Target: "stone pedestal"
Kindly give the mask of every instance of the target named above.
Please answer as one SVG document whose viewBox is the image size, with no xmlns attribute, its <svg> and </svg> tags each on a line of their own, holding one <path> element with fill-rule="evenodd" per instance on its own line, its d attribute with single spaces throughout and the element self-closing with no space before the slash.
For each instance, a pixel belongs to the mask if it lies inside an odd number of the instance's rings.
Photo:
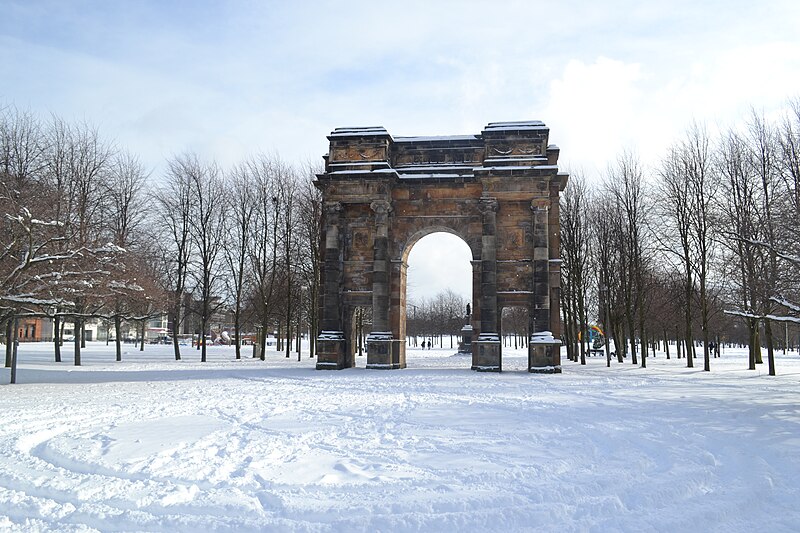
<svg viewBox="0 0 800 533">
<path fill-rule="evenodd" d="M 502 370 L 501 357 L 501 345 L 499 335 L 492 333 L 482 333 L 474 343 L 472 369 L 481 372 L 499 372 Z"/>
<path fill-rule="evenodd" d="M 529 345 L 529 355 L 528 368 L 530 373 L 561 373 L 560 356 L 561 341 L 554 338 L 549 330 L 532 334 Z"/>
<path fill-rule="evenodd" d="M 471 325 L 467 324 L 468 325 L 463 326 L 460 332 L 461 334 L 461 342 L 459 342 L 458 352 L 456 353 L 463 354 L 471 354 L 473 349 L 472 344 L 472 339 L 473 329 Z"/>
<path fill-rule="evenodd" d="M 316 343 L 316 349 L 317 358 L 316 369 L 333 370 L 338 370 L 348 367 L 345 363 L 345 337 L 342 331 L 323 331 L 318 337 Z"/>
<path fill-rule="evenodd" d="M 391 333 L 373 333 L 369 334 L 366 340 L 367 348 L 367 369 L 400 369 L 406 367 L 405 354 L 401 352 L 401 341 L 392 338 Z"/>
</svg>

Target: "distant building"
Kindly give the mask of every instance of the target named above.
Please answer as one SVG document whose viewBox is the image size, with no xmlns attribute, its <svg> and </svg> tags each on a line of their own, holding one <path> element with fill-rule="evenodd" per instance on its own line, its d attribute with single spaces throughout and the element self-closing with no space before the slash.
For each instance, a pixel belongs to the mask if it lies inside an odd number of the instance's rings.
<svg viewBox="0 0 800 533">
<path fill-rule="evenodd" d="M 19 324 L 17 334 L 20 342 L 32 342 L 51 341 L 53 338 L 53 323 L 51 319 L 47 318 L 24 317 L 19 319 Z"/>
</svg>

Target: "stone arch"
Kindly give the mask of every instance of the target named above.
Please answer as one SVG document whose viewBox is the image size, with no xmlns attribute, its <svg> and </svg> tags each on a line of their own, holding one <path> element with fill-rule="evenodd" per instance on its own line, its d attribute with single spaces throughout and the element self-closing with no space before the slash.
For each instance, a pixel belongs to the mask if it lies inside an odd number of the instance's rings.
<svg viewBox="0 0 800 533">
<path fill-rule="evenodd" d="M 438 233 L 446 233 L 458 237 L 470 252 L 470 263 L 472 267 L 472 284 L 470 306 L 475 309 L 479 304 L 480 296 L 480 286 L 476 286 L 476 276 L 475 267 L 480 263 L 479 258 L 480 250 L 479 246 L 471 245 L 463 233 L 452 227 L 440 225 L 431 225 L 420 229 L 414 233 L 407 239 L 402 247 L 403 252 L 400 257 L 400 262 L 405 266 L 401 269 L 399 282 L 402 292 L 397 309 L 398 329 L 404 339 L 406 335 L 407 309 L 406 303 L 407 299 L 407 268 L 409 255 L 416 243 L 428 236 Z"/>
<path fill-rule="evenodd" d="M 407 257 L 414 242 L 431 233 L 444 230 L 465 240 L 473 256 L 473 369 L 499 372 L 502 368 L 498 309 L 506 305 L 526 305 L 534 327 L 529 330 L 551 349 L 532 348 L 529 353 L 529 371 L 561 371 L 558 350 L 552 348 L 560 333 L 559 298 L 559 253 L 558 197 L 568 178 L 557 170 L 558 148 L 548 144 L 549 130 L 542 122 L 490 123 L 480 135 L 437 137 L 392 137 L 382 128 L 340 128 L 331 132 L 325 170 L 315 181 L 323 195 L 322 256 L 323 263 L 317 369 L 338 369 L 353 366 L 351 336 L 346 319 L 356 306 L 372 305 L 372 329 L 368 341 L 368 368 L 405 368 L 405 332 L 404 327 Z"/>
<path fill-rule="evenodd" d="M 398 243 L 402 252 L 399 258 L 406 264 L 411 250 L 416 243 L 427 236 L 437 233 L 447 233 L 455 236 L 462 240 L 469 249 L 472 256 L 472 260 L 480 260 L 480 241 L 476 242 L 475 238 L 469 239 L 469 237 L 455 228 L 443 225 L 431 225 L 420 227 L 417 231 L 407 237 L 404 242 Z"/>
</svg>

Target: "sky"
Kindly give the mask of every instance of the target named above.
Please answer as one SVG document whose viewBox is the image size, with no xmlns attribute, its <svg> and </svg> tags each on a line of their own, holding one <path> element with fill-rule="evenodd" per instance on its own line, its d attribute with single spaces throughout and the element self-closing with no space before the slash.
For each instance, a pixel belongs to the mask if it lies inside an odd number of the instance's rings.
<svg viewBox="0 0 800 533">
<path fill-rule="evenodd" d="M 228 166 L 255 153 L 271 153 L 291 162 L 317 161 L 327 149 L 326 135 L 336 127 L 382 125 L 395 136 L 475 134 L 491 121 L 542 120 L 550 127 L 550 142 L 561 147 L 561 169 L 597 180 L 622 150 L 634 150 L 646 164 L 654 164 L 694 119 L 724 128 L 742 120 L 752 108 L 776 117 L 788 99 L 800 95 L 800 1 L 697 1 L 651 2 L 612 0 L 606 2 L 478 1 L 408 1 L 401 3 L 349 1 L 70 1 L 0 0 L 0 105 L 12 104 L 45 115 L 51 113 L 96 125 L 104 136 L 139 156 L 158 179 L 167 158 L 190 150 Z M 424 295 L 440 291 L 423 279 L 417 285 Z M 469 295 L 469 283 L 458 283 L 455 290 Z M 413 265 L 419 272 L 436 263 Z"/>
</svg>

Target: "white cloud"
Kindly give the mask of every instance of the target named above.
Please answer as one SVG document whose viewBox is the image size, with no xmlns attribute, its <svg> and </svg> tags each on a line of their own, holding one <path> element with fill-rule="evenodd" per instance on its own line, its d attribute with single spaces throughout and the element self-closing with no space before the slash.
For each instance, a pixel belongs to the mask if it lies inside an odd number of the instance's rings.
<svg viewBox="0 0 800 533">
<path fill-rule="evenodd" d="M 568 61 L 561 77 L 552 81 L 550 85 L 550 96 L 544 114 L 551 129 L 550 141 L 560 145 L 563 154 L 568 155 L 571 162 L 603 171 L 610 154 L 618 153 L 620 148 L 634 142 L 636 131 L 630 127 L 637 122 L 636 111 L 640 106 L 643 96 L 639 84 L 642 78 L 640 65 L 607 58 L 600 57 L 590 64 L 577 60 Z"/>
<path fill-rule="evenodd" d="M 407 286 L 408 298 L 419 300 L 423 298 L 430 299 L 448 288 L 470 301 L 472 297 L 472 256 L 468 245 L 460 238 L 452 234 L 439 232 L 424 237 L 414 244 L 408 256 Z"/>
</svg>

